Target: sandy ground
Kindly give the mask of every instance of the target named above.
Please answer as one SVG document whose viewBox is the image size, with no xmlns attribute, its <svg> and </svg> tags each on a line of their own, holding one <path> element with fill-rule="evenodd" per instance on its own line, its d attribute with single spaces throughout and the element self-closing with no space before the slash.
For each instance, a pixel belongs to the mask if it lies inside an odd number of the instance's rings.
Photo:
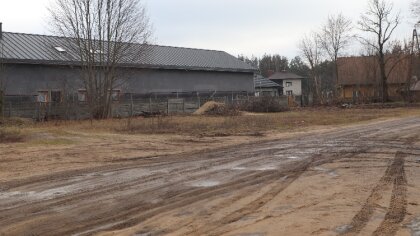
<svg viewBox="0 0 420 236">
<path fill-rule="evenodd" d="M 169 142 L 156 135 L 145 138 L 114 135 L 104 135 L 83 140 L 85 144 L 69 144 L 69 140 L 62 140 L 68 145 L 39 148 L 35 143 L 2 145 L 0 169 L 0 235 L 231 235 L 242 236 L 285 235 L 420 235 L 420 118 L 412 117 L 329 129 L 321 129 L 286 137 L 281 135 L 275 140 L 267 140 L 274 137 L 234 137 L 194 139 L 194 146 L 183 137 L 171 137 Z M 227 146 L 216 150 L 211 148 Z M 61 159 L 61 166 L 55 163 Z"/>
</svg>

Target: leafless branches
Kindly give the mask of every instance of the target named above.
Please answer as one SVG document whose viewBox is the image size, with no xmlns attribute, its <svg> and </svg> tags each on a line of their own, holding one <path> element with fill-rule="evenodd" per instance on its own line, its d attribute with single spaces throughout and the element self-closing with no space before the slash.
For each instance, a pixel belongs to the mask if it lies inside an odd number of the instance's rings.
<svg viewBox="0 0 420 236">
<path fill-rule="evenodd" d="M 51 25 L 54 32 L 59 35 L 70 38 L 69 45 L 77 55 L 81 65 L 83 83 L 85 87 L 89 104 L 91 108 L 92 116 L 96 118 L 106 118 L 109 114 L 110 106 L 112 99 L 112 92 L 115 87 L 122 79 L 118 72 L 119 65 L 129 63 L 139 57 L 143 50 L 142 45 L 147 42 L 151 34 L 150 25 L 146 14 L 145 9 L 140 0 L 55 0 L 55 3 L 49 10 L 51 17 Z"/>
<path fill-rule="evenodd" d="M 365 13 L 361 15 L 361 19 L 358 23 L 360 30 L 374 36 L 374 41 L 359 36 L 360 41 L 374 49 L 377 57 L 380 70 L 380 75 L 381 79 L 380 84 L 381 89 L 380 94 L 382 102 L 386 102 L 388 99 L 388 95 L 387 76 L 385 68 L 386 64 L 385 53 L 387 44 L 390 40 L 395 30 L 400 23 L 400 18 L 399 14 L 393 14 L 393 4 L 388 2 L 387 0 L 369 0 L 368 8 Z"/>
<path fill-rule="evenodd" d="M 318 72 L 318 68 L 322 60 L 323 55 L 322 51 L 321 42 L 319 34 L 315 33 L 311 33 L 310 35 L 306 35 L 301 41 L 299 45 L 300 50 L 304 59 L 307 63 L 309 65 L 311 78 L 314 86 L 313 90 L 316 97 L 321 103 L 324 103 L 322 96 L 320 76 Z"/>
<path fill-rule="evenodd" d="M 329 16 L 326 22 L 322 27 L 320 34 L 320 41 L 322 48 L 329 57 L 331 61 L 335 64 L 335 68 L 336 86 L 338 85 L 338 69 L 337 60 L 339 56 L 343 49 L 348 46 L 353 36 L 351 34 L 352 26 L 352 22 L 340 13 L 341 14 Z"/>
</svg>

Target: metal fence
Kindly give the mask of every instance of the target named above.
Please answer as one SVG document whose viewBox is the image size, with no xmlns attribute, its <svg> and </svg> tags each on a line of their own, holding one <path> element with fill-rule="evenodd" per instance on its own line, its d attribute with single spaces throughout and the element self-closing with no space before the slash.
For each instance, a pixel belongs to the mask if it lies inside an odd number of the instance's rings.
<svg viewBox="0 0 420 236">
<path fill-rule="evenodd" d="M 169 115 L 176 114 L 186 114 L 193 113 L 205 103 L 209 101 L 215 101 L 221 103 L 237 105 L 248 101 L 253 97 L 247 96 L 238 96 L 234 97 L 230 96 L 214 97 L 200 97 L 171 98 L 161 98 L 157 97 L 153 98 L 137 98 L 129 97 L 119 101 L 114 101 L 111 106 L 111 113 L 112 117 L 117 118 L 139 116 L 151 114 L 165 114 Z M 54 102 L 43 103 L 29 100 L 31 99 L 6 99 L 1 112 L 2 117 L 22 117 L 42 121 L 42 120 L 59 119 L 73 120 L 88 119 L 90 115 L 88 103 L 73 100 L 69 100 L 58 103 Z M 287 97 L 280 97 L 278 98 L 286 101 L 285 105 L 287 106 Z"/>
</svg>

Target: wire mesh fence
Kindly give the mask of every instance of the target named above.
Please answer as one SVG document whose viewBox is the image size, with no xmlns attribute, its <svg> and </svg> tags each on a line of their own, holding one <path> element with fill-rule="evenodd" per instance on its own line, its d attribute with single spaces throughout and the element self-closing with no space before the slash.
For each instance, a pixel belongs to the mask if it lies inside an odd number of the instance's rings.
<svg viewBox="0 0 420 236">
<path fill-rule="evenodd" d="M 247 102 L 254 97 L 246 96 L 230 96 L 208 97 L 202 97 L 198 96 L 178 98 L 158 97 L 148 97 L 148 98 L 132 96 L 125 96 L 122 100 L 112 102 L 110 113 L 112 117 L 119 118 L 139 116 L 158 115 L 190 114 L 197 110 L 204 104 L 209 101 L 214 101 L 220 103 L 229 104 L 237 106 Z M 40 121 L 56 119 L 74 120 L 87 119 L 91 118 L 89 106 L 86 102 L 81 102 L 76 99 L 68 99 L 58 102 L 37 102 L 33 98 L 6 98 L 1 109 L 1 115 L 4 117 L 18 117 L 29 118 Z M 285 100 L 287 105 L 287 98 L 278 97 L 278 99 Z"/>
</svg>

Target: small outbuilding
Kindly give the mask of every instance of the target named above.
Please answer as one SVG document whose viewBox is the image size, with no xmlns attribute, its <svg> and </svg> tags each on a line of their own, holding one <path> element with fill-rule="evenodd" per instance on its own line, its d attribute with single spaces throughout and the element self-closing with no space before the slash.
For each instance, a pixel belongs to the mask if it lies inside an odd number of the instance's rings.
<svg viewBox="0 0 420 236">
<path fill-rule="evenodd" d="M 280 85 L 268 79 L 267 79 L 260 75 L 256 75 L 254 82 L 255 86 L 255 92 L 256 96 L 266 96 L 277 97 L 281 95 L 283 95 L 283 87 Z"/>
</svg>

